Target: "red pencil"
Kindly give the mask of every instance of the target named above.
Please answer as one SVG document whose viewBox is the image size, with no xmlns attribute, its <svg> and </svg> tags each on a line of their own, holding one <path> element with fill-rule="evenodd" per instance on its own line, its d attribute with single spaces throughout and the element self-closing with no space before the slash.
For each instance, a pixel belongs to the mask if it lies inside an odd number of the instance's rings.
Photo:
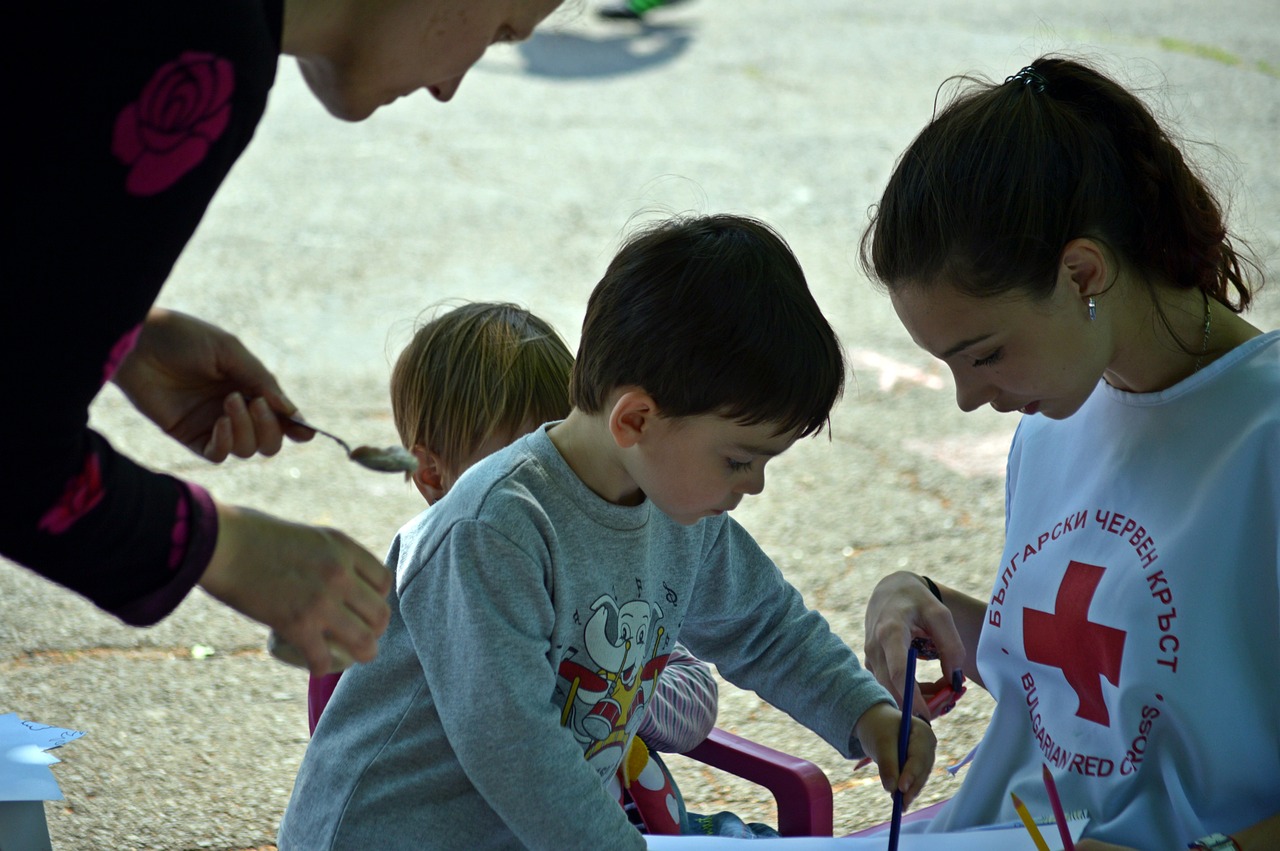
<svg viewBox="0 0 1280 851">
<path fill-rule="evenodd" d="M 1060 836 L 1063 842 L 1064 851 L 1075 851 L 1075 849 L 1064 812 L 1052 773 L 1047 765 L 1043 765 L 1043 778 Z"/>
</svg>

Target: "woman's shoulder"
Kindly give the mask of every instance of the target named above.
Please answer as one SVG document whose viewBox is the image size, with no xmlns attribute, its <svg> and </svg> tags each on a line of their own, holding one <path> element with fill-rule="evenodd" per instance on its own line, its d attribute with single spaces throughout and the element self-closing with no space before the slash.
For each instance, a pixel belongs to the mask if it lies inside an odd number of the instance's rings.
<svg viewBox="0 0 1280 851">
<path fill-rule="evenodd" d="M 1254 417 L 1280 423 L 1280 330 L 1274 330 L 1249 339 L 1206 368 L 1206 372 L 1214 371 L 1208 378 L 1206 404 L 1225 409 L 1224 413 L 1237 415 L 1247 413 Z"/>
</svg>

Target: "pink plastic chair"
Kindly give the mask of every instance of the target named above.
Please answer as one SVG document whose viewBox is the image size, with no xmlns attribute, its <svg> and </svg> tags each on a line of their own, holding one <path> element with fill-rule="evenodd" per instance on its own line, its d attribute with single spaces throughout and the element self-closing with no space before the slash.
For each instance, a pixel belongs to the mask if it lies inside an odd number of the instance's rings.
<svg viewBox="0 0 1280 851">
<path fill-rule="evenodd" d="M 705 740 L 684 755 L 768 789 L 775 798 L 778 812 L 778 832 L 784 836 L 831 836 L 833 832 L 833 794 L 828 778 L 817 764 L 765 746 L 716 727 Z M 308 684 L 308 713 L 309 729 L 312 733 L 340 678 L 341 674 L 331 674 L 321 677 L 311 677 Z"/>
<path fill-rule="evenodd" d="M 309 733 L 313 734 L 321 714 L 328 702 L 341 676 L 341 672 L 328 674 L 320 677 L 310 676 L 308 684 L 308 711 Z"/>
<path fill-rule="evenodd" d="M 708 738 L 684 755 L 766 788 L 774 795 L 778 812 L 778 832 L 784 836 L 833 836 L 833 795 L 830 783 L 824 772 L 814 763 L 765 746 L 719 728 L 714 728 Z"/>
</svg>

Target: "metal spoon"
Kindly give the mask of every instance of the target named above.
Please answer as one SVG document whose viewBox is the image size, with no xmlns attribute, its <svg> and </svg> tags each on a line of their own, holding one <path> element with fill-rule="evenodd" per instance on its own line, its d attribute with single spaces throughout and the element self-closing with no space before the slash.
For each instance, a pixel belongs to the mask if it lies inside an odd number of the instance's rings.
<svg viewBox="0 0 1280 851">
<path fill-rule="evenodd" d="M 417 458 L 401 446 L 378 448 L 370 446 L 358 446 L 354 449 L 345 441 L 333 433 L 320 429 L 296 416 L 289 416 L 284 419 L 294 424 L 311 430 L 335 441 L 346 451 L 349 459 L 366 468 L 381 472 L 416 472 L 419 466 Z"/>
</svg>

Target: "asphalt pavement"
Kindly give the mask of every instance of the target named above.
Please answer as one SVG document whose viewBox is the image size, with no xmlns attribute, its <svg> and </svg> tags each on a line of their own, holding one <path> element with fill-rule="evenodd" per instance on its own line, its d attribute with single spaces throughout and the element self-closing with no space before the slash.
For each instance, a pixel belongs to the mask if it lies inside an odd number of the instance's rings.
<svg viewBox="0 0 1280 851">
<path fill-rule="evenodd" d="M 817 297 L 848 349 L 854 377 L 827 434 L 805 441 L 771 464 L 767 490 L 738 509 L 737 517 L 854 648 L 861 651 L 863 607 L 879 576 L 906 567 L 981 595 L 987 591 L 1002 544 L 1003 459 L 1016 420 L 987 411 L 960 414 L 947 372 L 915 347 L 857 266 L 858 239 L 896 157 L 929 118 L 939 84 L 951 74 L 974 72 L 1001 79 L 1047 51 L 1093 59 L 1144 93 L 1194 144 L 1192 154 L 1226 193 L 1236 227 L 1275 277 L 1280 267 L 1280 19 L 1273 0 L 1158 2 L 956 0 L 894 4 L 694 0 L 652 13 L 645 24 L 597 21 L 588 2 L 573 3 L 525 45 L 494 47 L 447 106 L 419 93 L 354 126 L 335 121 L 312 99 L 287 59 L 256 138 L 218 195 L 159 300 L 235 331 L 276 373 L 310 421 L 360 443 L 392 443 L 386 386 L 391 364 L 420 316 L 444 300 L 516 300 L 549 319 L 575 348 L 585 300 L 629 226 L 662 213 L 730 211 L 755 215 L 774 224 L 795 248 Z M 129 629 L 74 595 L 8 563 L 0 567 L 0 711 L 88 733 L 60 750 L 53 771 L 66 797 L 45 807 L 55 849 L 256 849 L 270 846 L 307 740 L 304 675 L 264 654 L 265 630 L 197 593 L 154 629 Z M 275 458 L 209 465 L 163 437 L 110 387 L 93 407 L 92 420 L 116 445 L 145 463 L 199 481 L 217 496 L 301 521 L 338 526 L 381 555 L 397 528 L 423 507 L 415 491 L 396 478 L 358 469 L 328 440 L 288 447 Z M 725 686 L 720 725 L 821 764 L 835 785 L 838 832 L 887 819 L 891 804 L 868 769 L 858 773 L 823 742 L 754 696 Z M 731 808 L 751 818 L 772 818 L 760 791 L 682 761 L 676 770 L 692 809 Z M 940 767 L 961 758 L 980 737 L 991 704 L 975 693 L 938 725 Z M 1252 317 L 1264 329 L 1280 328 L 1280 296 L 1273 285 Z M 956 784 L 939 768 L 923 800 L 949 796 Z"/>
</svg>

